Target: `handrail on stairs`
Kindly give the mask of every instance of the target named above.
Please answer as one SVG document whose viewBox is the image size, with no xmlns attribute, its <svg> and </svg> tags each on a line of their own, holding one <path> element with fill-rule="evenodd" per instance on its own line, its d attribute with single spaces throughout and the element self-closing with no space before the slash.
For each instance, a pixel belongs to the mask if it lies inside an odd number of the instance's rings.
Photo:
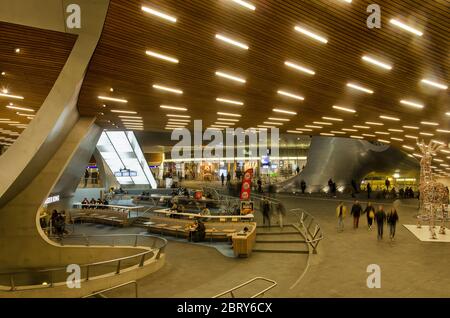
<svg viewBox="0 0 450 318">
<path fill-rule="evenodd" d="M 277 282 L 273 280 L 263 277 L 253 277 L 255 278 L 249 280 L 230 289 L 214 296 L 211 298 L 218 298 L 228 294 L 232 295 L 231 296 L 231 298 L 235 298 L 234 291 L 235 291 L 254 282 L 259 280 L 269 282 L 270 284 L 269 286 L 250 297 L 248 298 L 255 298 L 263 295 L 268 291 L 277 286 Z"/>
</svg>

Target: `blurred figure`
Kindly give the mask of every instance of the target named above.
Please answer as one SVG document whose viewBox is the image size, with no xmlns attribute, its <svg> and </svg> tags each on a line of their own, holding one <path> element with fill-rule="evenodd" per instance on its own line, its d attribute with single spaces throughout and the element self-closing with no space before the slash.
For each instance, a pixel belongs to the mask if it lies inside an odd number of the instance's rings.
<svg viewBox="0 0 450 318">
<path fill-rule="evenodd" d="M 396 225 L 399 220 L 398 214 L 396 209 L 393 206 L 387 215 L 387 223 L 389 227 L 390 233 L 390 239 L 393 240 L 394 240 L 396 229 Z"/>
<path fill-rule="evenodd" d="M 351 210 L 351 214 L 353 217 L 353 228 L 356 229 L 358 228 L 359 224 L 359 220 L 362 210 L 361 206 L 357 200 L 355 200 Z"/>
<path fill-rule="evenodd" d="M 372 230 L 372 227 L 373 221 L 375 217 L 375 210 L 371 203 L 372 202 L 368 202 L 366 209 L 365 208 L 364 213 L 366 213 L 368 228 L 370 230 Z"/>
<path fill-rule="evenodd" d="M 336 209 L 336 213 L 338 220 L 338 224 L 337 228 L 338 232 L 342 232 L 344 229 L 344 220 L 347 210 L 347 209 L 343 202 L 341 201 L 337 207 Z"/>
<path fill-rule="evenodd" d="M 384 224 L 386 221 L 386 214 L 382 205 L 380 205 L 375 215 L 375 219 L 377 223 L 378 237 L 377 235 L 378 240 L 382 240 L 383 238 L 383 234 Z"/>
<path fill-rule="evenodd" d="M 286 210 L 284 206 L 281 202 L 278 202 L 276 210 L 278 215 L 280 228 L 283 228 L 283 219 L 286 214 Z"/>
</svg>

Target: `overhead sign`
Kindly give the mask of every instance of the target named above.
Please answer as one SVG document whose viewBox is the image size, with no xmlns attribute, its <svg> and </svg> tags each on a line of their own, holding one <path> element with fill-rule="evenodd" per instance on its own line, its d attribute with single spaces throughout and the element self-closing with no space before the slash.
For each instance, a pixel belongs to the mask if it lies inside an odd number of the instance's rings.
<svg viewBox="0 0 450 318">
<path fill-rule="evenodd" d="M 51 196 L 46 199 L 44 203 L 44 204 L 48 204 L 60 201 L 60 196 L 58 195 L 54 195 L 56 196 Z"/>
<path fill-rule="evenodd" d="M 115 176 L 118 177 L 136 177 L 137 175 L 137 171 L 133 171 L 129 169 L 121 169 L 121 170 L 114 173 Z"/>
</svg>

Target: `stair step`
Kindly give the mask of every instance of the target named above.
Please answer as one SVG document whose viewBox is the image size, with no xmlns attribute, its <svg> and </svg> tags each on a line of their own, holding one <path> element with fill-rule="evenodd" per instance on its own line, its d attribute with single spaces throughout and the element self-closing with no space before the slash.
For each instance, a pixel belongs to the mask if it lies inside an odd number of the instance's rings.
<svg viewBox="0 0 450 318">
<path fill-rule="evenodd" d="M 300 235 L 300 232 L 296 231 L 277 232 L 258 232 L 257 230 L 256 234 L 259 235 L 286 235 L 295 234 Z"/>
<path fill-rule="evenodd" d="M 310 252 L 307 250 L 297 250 L 279 249 L 268 249 L 256 248 L 258 249 L 253 249 L 253 252 L 268 253 L 283 253 L 300 254 L 307 254 Z"/>
<path fill-rule="evenodd" d="M 289 243 L 306 243 L 306 241 L 304 240 L 295 240 L 297 239 L 289 240 L 258 240 L 257 238 L 256 243 Z"/>
</svg>

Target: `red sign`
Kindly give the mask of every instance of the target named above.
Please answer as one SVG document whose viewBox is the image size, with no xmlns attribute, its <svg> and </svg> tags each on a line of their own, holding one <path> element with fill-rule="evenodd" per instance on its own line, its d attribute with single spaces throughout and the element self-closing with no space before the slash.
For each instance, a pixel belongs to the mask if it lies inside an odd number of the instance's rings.
<svg viewBox="0 0 450 318">
<path fill-rule="evenodd" d="M 253 174 L 253 169 L 249 169 L 245 171 L 242 184 L 240 196 L 240 199 L 246 201 L 250 199 L 251 187 L 251 182 Z"/>
</svg>

